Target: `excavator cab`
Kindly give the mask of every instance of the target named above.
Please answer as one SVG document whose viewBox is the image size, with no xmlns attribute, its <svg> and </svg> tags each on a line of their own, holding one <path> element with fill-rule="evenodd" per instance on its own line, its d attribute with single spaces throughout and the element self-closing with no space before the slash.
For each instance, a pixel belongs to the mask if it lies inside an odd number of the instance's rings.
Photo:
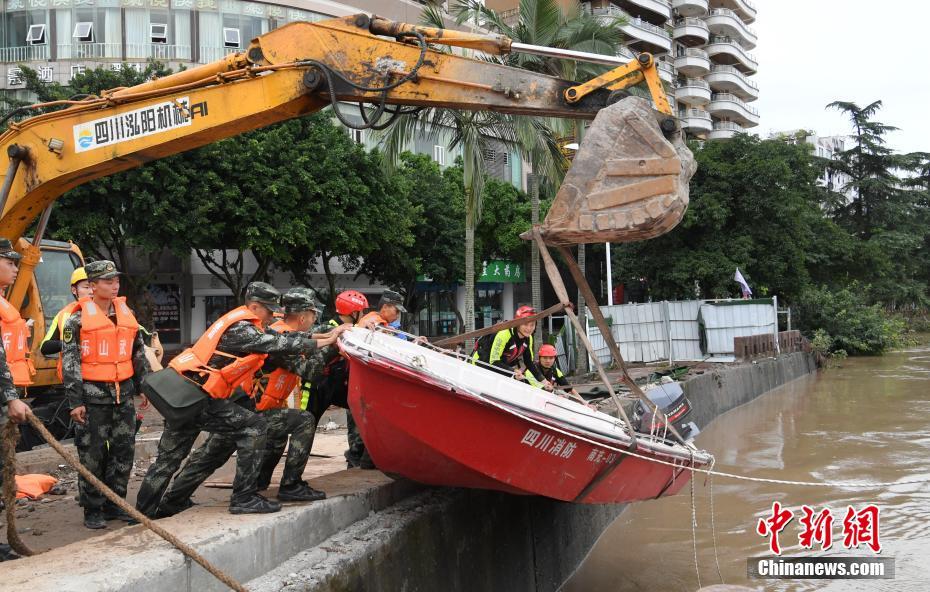
<svg viewBox="0 0 930 592">
<path fill-rule="evenodd" d="M 23 318 L 32 319 L 32 360 L 37 372 L 29 389 L 29 395 L 41 397 L 50 387 L 61 386 L 57 374 L 57 359 L 47 359 L 40 353 L 39 348 L 43 337 L 55 315 L 67 304 L 73 301 L 69 283 L 72 272 L 84 264 L 81 251 L 75 243 L 43 239 L 40 244 L 41 260 L 34 269 L 26 290 L 20 310 Z M 31 239 L 20 238 L 20 250 L 33 244 Z"/>
</svg>

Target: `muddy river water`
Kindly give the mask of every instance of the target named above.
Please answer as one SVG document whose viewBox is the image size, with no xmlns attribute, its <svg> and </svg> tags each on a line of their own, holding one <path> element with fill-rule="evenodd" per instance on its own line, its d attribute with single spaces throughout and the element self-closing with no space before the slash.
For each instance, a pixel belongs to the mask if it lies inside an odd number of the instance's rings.
<svg viewBox="0 0 930 592">
<path fill-rule="evenodd" d="M 858 590 L 930 591 L 930 483 L 867 489 L 766 484 L 717 477 L 709 484 L 700 475 L 695 481 L 696 539 L 701 585 L 737 584 L 765 590 Z M 719 470 L 752 476 L 802 481 L 892 482 L 930 477 L 930 346 L 873 358 L 856 358 L 843 361 L 841 366 L 795 381 L 717 419 L 697 439 L 698 446 L 715 453 Z M 691 528 L 692 504 L 688 486 L 677 496 L 630 506 L 606 532 L 576 575 L 562 589 L 567 592 L 693 591 L 698 589 Z M 857 513 L 872 503 L 879 507 L 880 557 L 894 557 L 895 580 L 776 580 L 748 579 L 747 557 L 770 555 L 769 540 L 756 532 L 759 519 L 771 517 L 775 500 L 795 514 L 779 536 L 783 557 L 836 555 L 876 556 L 864 543 L 856 551 L 844 548 L 844 517 L 850 505 Z M 803 504 L 818 512 L 831 509 L 833 545 L 829 551 L 803 549 L 798 542 Z M 718 577 L 711 524 L 711 485 L 720 573 Z"/>
</svg>

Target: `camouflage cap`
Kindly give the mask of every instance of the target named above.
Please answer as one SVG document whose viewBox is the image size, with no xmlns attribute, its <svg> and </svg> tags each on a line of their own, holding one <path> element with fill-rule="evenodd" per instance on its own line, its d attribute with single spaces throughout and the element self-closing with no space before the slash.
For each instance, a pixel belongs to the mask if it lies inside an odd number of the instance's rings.
<svg viewBox="0 0 930 592">
<path fill-rule="evenodd" d="M 385 290 L 382 294 L 379 303 L 379 307 L 386 305 L 395 305 L 400 312 L 407 312 L 403 305 L 404 299 L 399 293 L 391 290 Z"/>
<path fill-rule="evenodd" d="M 9 259 L 14 260 L 19 260 L 22 258 L 21 254 L 14 250 L 12 244 L 10 240 L 6 238 L 0 238 L 0 257 Z"/>
<path fill-rule="evenodd" d="M 286 314 L 298 313 L 312 310 L 318 313 L 322 312 L 322 307 L 314 290 L 303 287 L 296 287 L 288 290 L 281 296 L 281 304 Z"/>
<path fill-rule="evenodd" d="M 84 269 L 88 280 L 108 279 L 116 277 L 121 274 L 117 269 L 115 264 L 111 261 L 107 260 L 100 260 L 85 264 Z"/>
<path fill-rule="evenodd" d="M 273 312 L 281 312 L 280 302 L 281 293 L 270 284 L 263 282 L 253 282 L 247 285 L 245 296 L 245 301 L 257 302 L 265 306 Z"/>
</svg>

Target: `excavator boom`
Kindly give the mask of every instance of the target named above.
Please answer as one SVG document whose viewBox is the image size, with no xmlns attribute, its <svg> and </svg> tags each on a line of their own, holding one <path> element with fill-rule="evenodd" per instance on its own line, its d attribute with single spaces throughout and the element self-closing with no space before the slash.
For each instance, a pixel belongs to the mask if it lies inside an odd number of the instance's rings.
<svg viewBox="0 0 930 592">
<path fill-rule="evenodd" d="M 571 169 L 542 231 L 547 241 L 560 244 L 651 237 L 677 224 L 687 204 L 687 183 L 694 166 L 675 126 L 651 56 L 618 67 L 592 83 L 583 84 L 432 49 L 430 43 L 464 47 L 501 55 L 515 49 L 507 38 L 413 26 L 362 15 L 311 23 L 292 23 L 255 38 L 245 52 L 130 88 L 116 89 L 84 100 L 67 102 L 67 108 L 15 122 L 0 137 L 0 148 L 10 157 L 0 192 L 0 235 L 15 240 L 62 194 L 80 184 L 231 136 L 333 106 L 337 116 L 346 103 L 374 105 L 374 117 L 403 115 L 412 107 L 438 107 L 595 121 Z M 644 79 L 653 96 L 653 103 L 631 97 L 606 107 L 616 91 Z M 38 262 L 38 253 L 30 254 L 9 299 L 18 306 L 31 276 L 27 267 Z"/>
</svg>

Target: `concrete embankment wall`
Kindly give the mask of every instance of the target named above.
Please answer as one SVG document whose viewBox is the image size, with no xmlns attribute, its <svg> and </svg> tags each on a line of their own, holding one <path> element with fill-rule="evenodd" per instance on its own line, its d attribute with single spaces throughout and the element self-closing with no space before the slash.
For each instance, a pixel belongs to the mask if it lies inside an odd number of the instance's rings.
<svg viewBox="0 0 930 592">
<path fill-rule="evenodd" d="M 626 505 L 596 506 L 569 504 L 541 498 L 528 498 L 483 491 L 455 490 L 432 490 L 418 494 L 377 517 L 373 516 L 316 548 L 304 551 L 266 575 L 251 582 L 250 589 L 261 592 L 280 591 L 329 591 L 362 590 L 375 592 L 404 591 L 556 591 L 578 567 L 607 526 L 625 509 Z M 702 428 L 721 414 L 790 381 L 816 370 L 811 355 L 797 353 L 738 366 L 724 367 L 689 379 L 683 387 L 694 406 L 694 420 Z"/>
<path fill-rule="evenodd" d="M 330 499 L 307 505 L 289 505 L 277 515 L 230 516 L 222 506 L 201 506 L 160 522 L 163 526 L 254 591 L 474 591 L 501 590 L 511 592 L 557 590 L 583 560 L 605 528 L 623 511 L 624 505 L 588 506 L 481 491 L 424 488 L 405 481 L 392 481 L 378 472 L 353 470 L 331 474 L 312 481 L 313 486 L 328 492 Z M 225 589 L 218 581 L 156 536 L 137 525 L 3 565 L 0 589 L 65 592 L 200 592 Z M 815 369 L 811 357 L 793 353 L 782 358 L 709 372 L 685 382 L 685 389 L 695 408 L 695 420 L 701 428 L 718 415 Z"/>
</svg>

